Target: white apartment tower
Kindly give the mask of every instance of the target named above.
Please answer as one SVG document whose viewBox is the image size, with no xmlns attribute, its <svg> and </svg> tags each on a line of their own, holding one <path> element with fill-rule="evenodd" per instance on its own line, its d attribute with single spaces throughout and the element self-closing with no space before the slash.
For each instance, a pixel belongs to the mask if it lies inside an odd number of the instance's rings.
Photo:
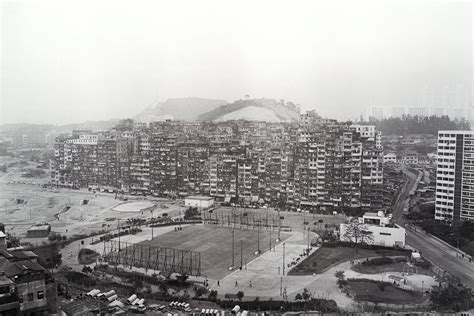
<svg viewBox="0 0 474 316">
<path fill-rule="evenodd" d="M 435 219 L 456 222 L 462 220 L 467 220 L 474 221 L 474 131 L 439 131 L 438 136 L 438 157 L 436 189 Z"/>
</svg>

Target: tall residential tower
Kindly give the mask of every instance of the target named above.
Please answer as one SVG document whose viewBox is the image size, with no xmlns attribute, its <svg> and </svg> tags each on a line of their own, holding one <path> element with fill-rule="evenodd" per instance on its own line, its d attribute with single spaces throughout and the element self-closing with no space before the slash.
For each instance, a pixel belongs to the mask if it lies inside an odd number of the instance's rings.
<svg viewBox="0 0 474 316">
<path fill-rule="evenodd" d="M 438 160 L 436 186 L 436 197 L 435 218 L 438 220 L 445 220 L 451 222 L 456 222 L 462 220 L 467 220 L 474 221 L 474 131 L 439 131 L 438 136 Z"/>
</svg>

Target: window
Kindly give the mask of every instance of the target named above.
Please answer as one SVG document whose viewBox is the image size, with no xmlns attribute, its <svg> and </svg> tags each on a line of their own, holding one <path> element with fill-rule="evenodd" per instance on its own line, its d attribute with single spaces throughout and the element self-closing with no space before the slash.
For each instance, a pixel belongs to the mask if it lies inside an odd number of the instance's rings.
<svg viewBox="0 0 474 316">
<path fill-rule="evenodd" d="M 380 232 L 380 236 L 381 235 L 391 236 L 391 233 Z"/>
<path fill-rule="evenodd" d="M 43 299 L 44 297 L 44 291 L 38 291 L 37 294 L 37 299 Z"/>
<path fill-rule="evenodd" d="M 27 300 L 29 301 L 33 301 L 34 299 L 34 294 L 32 293 L 28 293 L 27 296 Z"/>
</svg>

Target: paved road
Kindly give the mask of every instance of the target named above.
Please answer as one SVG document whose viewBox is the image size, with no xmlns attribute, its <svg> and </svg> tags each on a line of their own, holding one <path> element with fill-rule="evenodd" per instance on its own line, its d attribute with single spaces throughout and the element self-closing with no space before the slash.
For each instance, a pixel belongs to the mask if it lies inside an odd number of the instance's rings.
<svg viewBox="0 0 474 316">
<path fill-rule="evenodd" d="M 456 256 L 456 252 L 453 247 L 449 247 L 432 237 L 423 232 L 406 229 L 407 239 L 407 243 L 414 248 L 421 251 L 422 256 L 429 260 L 459 279 L 464 284 L 474 290 L 474 263 Z"/>
<path fill-rule="evenodd" d="M 397 199 L 392 209 L 393 221 L 399 224 L 403 225 L 404 221 L 403 212 L 404 207 L 407 202 L 409 198 L 410 192 L 416 185 L 416 181 L 420 172 L 414 169 L 407 169 L 404 167 L 402 167 L 402 170 L 408 178 L 408 182 L 404 186 Z"/>
<path fill-rule="evenodd" d="M 419 230 L 415 231 L 407 227 L 406 234 L 406 243 L 417 250 L 421 252 L 422 256 L 429 260 L 459 279 L 462 283 L 474 290 L 474 262 L 470 262 L 457 256 L 457 252 L 455 248 L 442 243 L 431 236 Z M 414 169 L 402 168 L 403 172 L 407 175 L 408 181 L 402 190 L 393 208 L 393 220 L 397 223 L 404 226 L 405 221 L 403 217 L 403 209 L 409 198 L 410 192 L 417 185 L 416 181 L 420 172 Z"/>
</svg>

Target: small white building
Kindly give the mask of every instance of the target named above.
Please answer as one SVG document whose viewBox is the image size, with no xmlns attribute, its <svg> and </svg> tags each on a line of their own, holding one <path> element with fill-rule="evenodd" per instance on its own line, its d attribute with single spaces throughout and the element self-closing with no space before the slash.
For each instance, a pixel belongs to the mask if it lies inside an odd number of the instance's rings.
<svg viewBox="0 0 474 316">
<path fill-rule="evenodd" d="M 204 196 L 187 196 L 189 197 L 185 197 L 185 206 L 188 207 L 197 207 L 201 209 L 207 209 L 212 208 L 215 206 L 215 202 L 214 197 Z"/>
<path fill-rule="evenodd" d="M 371 225 L 385 226 L 389 224 L 390 220 L 390 218 L 386 217 L 382 211 L 380 211 L 376 213 L 374 212 L 367 212 L 362 216 L 364 217 L 359 218 L 359 222 L 362 223 L 366 224 Z"/>
<path fill-rule="evenodd" d="M 398 247 L 405 248 L 405 242 L 406 232 L 404 228 L 395 224 L 390 224 L 390 219 L 384 216 L 383 212 L 376 213 L 365 213 L 358 221 L 364 225 L 363 229 L 371 232 L 371 239 L 368 244 L 390 247 Z M 344 236 L 349 224 L 344 223 L 340 225 L 340 240 L 348 242 L 350 240 Z"/>
</svg>

